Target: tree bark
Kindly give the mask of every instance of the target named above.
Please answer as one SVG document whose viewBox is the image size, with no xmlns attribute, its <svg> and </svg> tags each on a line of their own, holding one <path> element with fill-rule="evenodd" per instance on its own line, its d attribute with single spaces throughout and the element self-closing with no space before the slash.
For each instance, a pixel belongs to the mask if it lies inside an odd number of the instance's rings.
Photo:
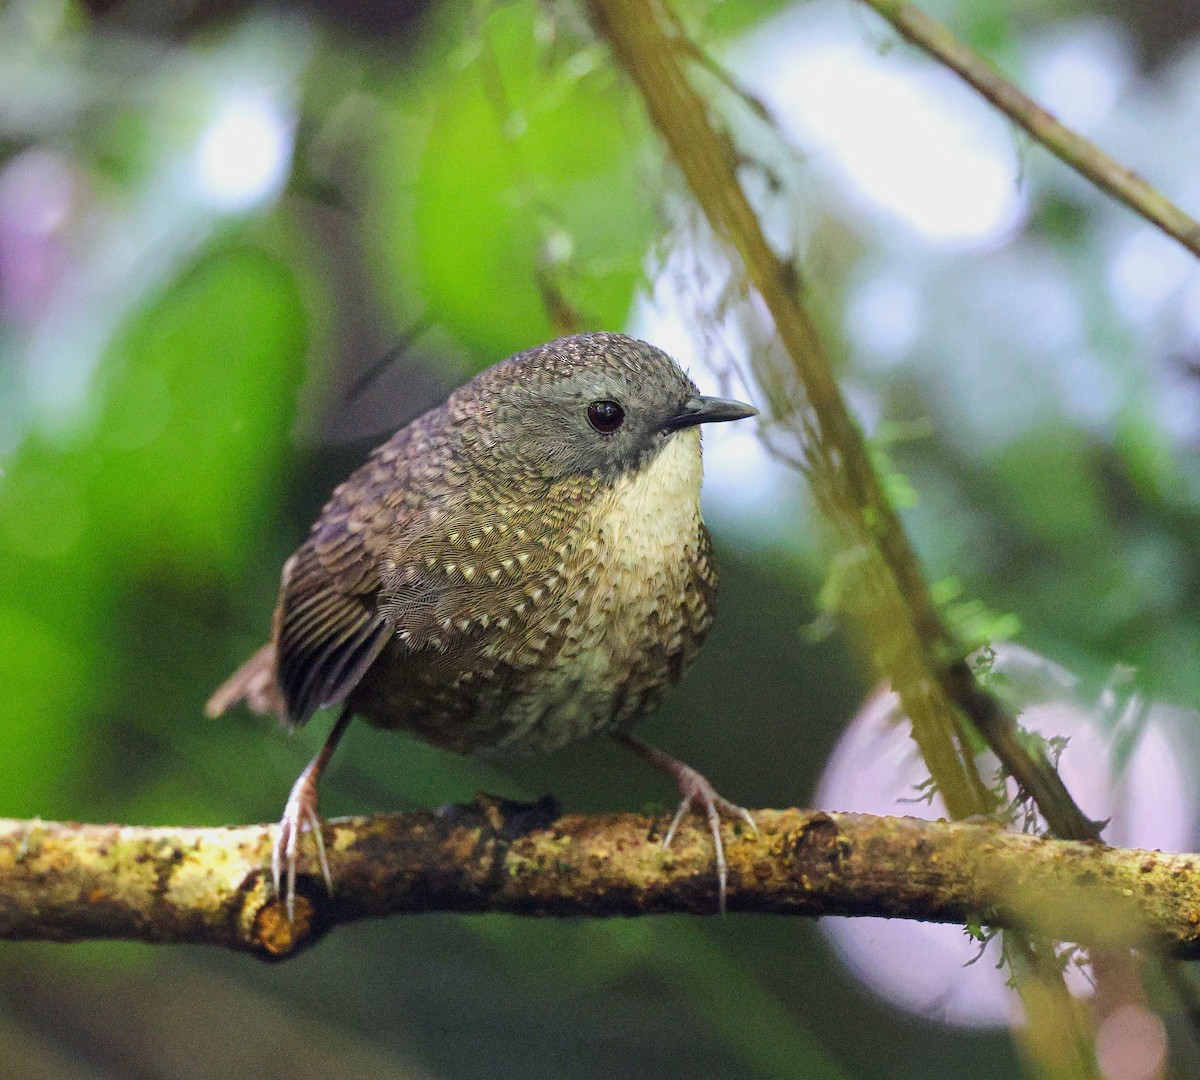
<svg viewBox="0 0 1200 1080">
<path fill-rule="evenodd" d="M 328 821 L 325 836 L 336 890 L 328 895 L 314 864 L 299 882 L 295 925 L 288 923 L 270 885 L 268 867 L 274 825 L 216 828 L 155 828 L 0 819 L 0 938 L 69 941 L 116 937 L 156 943 L 205 943 L 276 959 L 296 954 L 337 925 L 368 917 L 420 912 L 501 912 L 531 916 L 627 916 L 669 913 L 716 914 L 718 897 L 711 840 L 701 825 L 685 821 L 669 851 L 659 843 L 665 820 L 634 814 L 553 817 L 554 809 L 480 797 L 478 803 L 441 810 Z M 726 826 L 730 910 L 791 915 L 867 915 L 1020 929 L 1084 945 L 1140 945 L 1184 958 L 1200 956 L 1200 885 L 1195 856 L 1130 850 L 1001 831 L 996 826 L 791 809 L 754 811 L 759 833 Z"/>
</svg>

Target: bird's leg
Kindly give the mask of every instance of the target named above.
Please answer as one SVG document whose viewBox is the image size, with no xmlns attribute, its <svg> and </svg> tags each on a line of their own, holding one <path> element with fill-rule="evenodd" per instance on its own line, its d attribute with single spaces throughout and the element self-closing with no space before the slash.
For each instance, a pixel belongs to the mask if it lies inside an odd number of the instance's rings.
<svg viewBox="0 0 1200 1080">
<path fill-rule="evenodd" d="M 615 740 L 627 746 L 652 766 L 671 777 L 677 784 L 682 801 L 663 839 L 663 848 L 669 847 L 685 813 L 693 809 L 703 813 L 714 843 L 719 892 L 719 910 L 724 915 L 726 908 L 727 868 L 720 828 L 720 818 L 722 814 L 744 820 L 756 835 L 758 831 L 750 812 L 719 795 L 709 781 L 695 769 L 654 746 L 627 732 L 619 731 L 612 734 Z"/>
<path fill-rule="evenodd" d="M 272 878 L 276 896 L 284 896 L 289 923 L 294 920 L 295 888 L 300 835 L 307 830 L 314 836 L 320 868 L 327 887 L 332 895 L 333 885 L 322 834 L 322 822 L 318 812 L 317 782 L 343 735 L 351 718 L 349 710 L 343 709 L 324 744 L 293 784 L 279 826 L 272 853 Z M 286 892 L 281 894 L 281 882 L 286 870 Z"/>
</svg>

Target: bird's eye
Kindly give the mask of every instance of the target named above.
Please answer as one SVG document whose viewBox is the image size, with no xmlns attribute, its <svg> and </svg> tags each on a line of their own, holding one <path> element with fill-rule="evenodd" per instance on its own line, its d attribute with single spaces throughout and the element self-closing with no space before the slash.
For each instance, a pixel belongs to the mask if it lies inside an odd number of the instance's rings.
<svg viewBox="0 0 1200 1080">
<path fill-rule="evenodd" d="M 611 434 L 620 428 L 625 418 L 625 411 L 618 402 L 611 400 L 602 400 L 593 402 L 588 406 L 587 415 L 589 422 L 594 429 L 602 434 Z"/>
</svg>

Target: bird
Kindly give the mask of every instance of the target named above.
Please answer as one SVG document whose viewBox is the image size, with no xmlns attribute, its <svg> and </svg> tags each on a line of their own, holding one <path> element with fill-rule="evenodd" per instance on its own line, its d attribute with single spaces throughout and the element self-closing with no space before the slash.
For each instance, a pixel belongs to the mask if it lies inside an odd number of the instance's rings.
<svg viewBox="0 0 1200 1080">
<path fill-rule="evenodd" d="M 521 352 L 486 369 L 384 442 L 331 496 L 304 542 L 284 564 L 269 640 L 214 692 L 204 711 L 214 718 L 239 703 L 299 729 L 321 708 L 341 708 L 330 734 L 290 791 L 272 846 L 272 882 L 292 921 L 302 833 L 311 833 L 325 884 L 333 889 L 319 815 L 318 781 L 353 716 L 380 728 L 405 730 L 439 748 L 469 756 L 500 751 L 547 753 L 595 733 L 607 733 L 674 780 L 682 800 L 662 842 L 669 847 L 686 812 L 702 812 L 713 839 L 720 909 L 725 910 L 727 868 L 719 819 L 733 816 L 756 828 L 751 813 L 720 796 L 704 775 L 630 731 L 692 663 L 712 623 L 717 576 L 709 534 L 700 514 L 701 425 L 752 417 L 758 410 L 742 402 L 702 395 L 674 359 L 651 344 L 618 333 L 594 332 L 561 338 Z"/>
</svg>

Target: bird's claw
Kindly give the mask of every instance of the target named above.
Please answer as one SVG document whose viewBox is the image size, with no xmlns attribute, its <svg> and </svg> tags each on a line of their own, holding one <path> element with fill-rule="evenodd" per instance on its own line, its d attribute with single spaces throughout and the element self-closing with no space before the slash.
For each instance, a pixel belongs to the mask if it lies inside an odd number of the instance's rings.
<svg viewBox="0 0 1200 1080">
<path fill-rule="evenodd" d="M 308 832 L 314 837 L 317 856 L 322 876 L 331 895 L 333 891 L 332 878 L 322 832 L 323 823 L 318 812 L 318 801 L 315 778 L 306 770 L 294 784 L 279 823 L 273 848 L 271 870 L 275 896 L 283 898 L 289 923 L 294 922 L 296 883 L 300 838 L 303 833 Z"/>
<path fill-rule="evenodd" d="M 718 888 L 719 912 L 726 914 L 726 903 L 728 870 L 721 833 L 720 820 L 722 815 L 743 820 L 757 836 L 758 830 L 752 816 L 748 810 L 724 798 L 702 774 L 681 762 L 676 762 L 672 772 L 677 782 L 682 800 L 662 841 L 663 849 L 669 848 L 675 837 L 678 827 L 686 813 L 693 809 L 703 813 L 714 843 Z"/>
</svg>

